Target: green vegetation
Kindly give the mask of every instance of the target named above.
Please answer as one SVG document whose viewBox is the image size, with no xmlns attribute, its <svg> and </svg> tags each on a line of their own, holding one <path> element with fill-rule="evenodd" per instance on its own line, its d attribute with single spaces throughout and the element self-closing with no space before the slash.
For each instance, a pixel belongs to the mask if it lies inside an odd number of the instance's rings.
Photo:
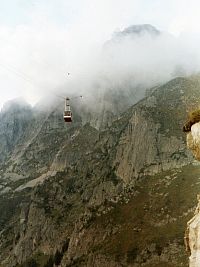
<svg viewBox="0 0 200 267">
<path fill-rule="evenodd" d="M 23 267 L 38 267 L 38 266 L 37 262 L 33 259 L 28 260 L 24 265 L 23 263 Z"/>
<path fill-rule="evenodd" d="M 44 267 L 53 267 L 54 265 L 54 260 L 53 256 L 50 256 L 46 263 L 45 263 Z"/>
<path fill-rule="evenodd" d="M 54 257 L 54 261 L 55 265 L 59 265 L 61 262 L 63 255 L 60 251 L 57 250 Z"/>
</svg>

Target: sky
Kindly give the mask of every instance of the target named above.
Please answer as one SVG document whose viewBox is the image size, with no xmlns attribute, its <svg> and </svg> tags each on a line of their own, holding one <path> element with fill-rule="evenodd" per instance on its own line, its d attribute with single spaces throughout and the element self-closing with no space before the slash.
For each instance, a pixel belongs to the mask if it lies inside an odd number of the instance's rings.
<svg viewBox="0 0 200 267">
<path fill-rule="evenodd" d="M 173 66 L 181 64 L 191 67 L 193 63 L 200 68 L 200 53 L 195 54 L 194 51 L 198 50 L 200 37 L 200 1 L 194 0 L 106 0 L 0 0 L 0 108 L 6 100 L 22 96 L 30 103 L 34 104 L 42 97 L 46 97 L 66 90 L 66 94 L 70 93 L 71 88 L 79 93 L 82 89 L 80 83 L 84 87 L 91 86 L 89 80 L 99 72 L 103 70 L 115 80 L 123 69 L 118 70 L 115 66 L 120 64 L 125 69 L 138 69 L 146 73 L 151 69 L 156 70 L 162 63 L 163 71 L 160 77 L 166 72 L 171 72 L 169 56 Z M 137 55 L 143 55 L 146 50 L 146 43 L 140 40 L 132 45 L 125 43 L 124 47 L 128 46 L 130 54 L 126 55 L 118 50 L 112 56 L 120 59 L 111 63 L 106 57 L 101 57 L 101 50 L 104 43 L 112 38 L 114 32 L 122 30 L 131 25 L 146 23 L 151 24 L 161 31 L 170 33 L 176 41 L 171 41 L 169 36 L 161 40 L 155 44 L 148 40 L 148 47 L 152 55 L 145 57 L 138 57 Z M 166 57 L 162 56 L 163 46 L 166 52 Z M 159 60 L 152 60 L 159 54 Z M 145 78 L 150 76 L 153 72 L 149 72 L 149 76 L 145 74 Z M 132 54 L 133 46 L 136 52 Z M 145 69 L 139 67 L 145 65 Z"/>
</svg>

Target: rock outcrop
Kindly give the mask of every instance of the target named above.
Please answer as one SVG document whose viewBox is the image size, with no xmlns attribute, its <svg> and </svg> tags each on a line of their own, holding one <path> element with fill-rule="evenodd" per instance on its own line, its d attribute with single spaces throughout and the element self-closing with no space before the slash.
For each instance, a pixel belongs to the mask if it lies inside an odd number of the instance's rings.
<svg viewBox="0 0 200 267">
<path fill-rule="evenodd" d="M 196 209 L 194 217 L 187 223 L 187 227 L 185 236 L 185 240 L 186 250 L 190 253 L 189 262 L 189 267 L 199 267 L 200 265 L 200 196 L 197 197 L 198 203 L 198 205 Z"/>
<path fill-rule="evenodd" d="M 200 197 L 199 194 L 197 198 L 198 200 L 198 205 L 196 209 L 194 217 L 187 223 L 187 228 L 185 238 L 185 242 L 187 251 L 190 253 L 189 262 L 189 267 L 199 267 L 200 265 Z M 200 160 L 200 122 L 199 122 L 192 125 L 191 130 L 187 135 L 187 143 L 188 147 L 193 153 L 195 157 L 199 162 Z"/>
<path fill-rule="evenodd" d="M 200 122 L 193 124 L 192 128 L 191 126 L 191 130 L 187 135 L 187 144 L 188 148 L 192 151 L 196 159 L 200 161 Z"/>
</svg>

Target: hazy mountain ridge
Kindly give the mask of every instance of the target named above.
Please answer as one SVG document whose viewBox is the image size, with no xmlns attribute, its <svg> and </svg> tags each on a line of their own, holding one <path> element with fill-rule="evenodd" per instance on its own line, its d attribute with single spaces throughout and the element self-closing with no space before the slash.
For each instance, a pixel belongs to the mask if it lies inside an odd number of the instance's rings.
<svg viewBox="0 0 200 267">
<path fill-rule="evenodd" d="M 151 35 L 149 36 L 155 37 L 161 34 L 162 33 L 153 26 L 149 24 L 142 24 L 140 25 L 133 25 L 128 27 L 121 31 L 115 33 L 114 36 L 116 38 L 118 38 L 128 36 L 134 37 L 135 36 L 140 36 L 146 34 Z"/>
<path fill-rule="evenodd" d="M 20 105 L 14 102 L 11 105 L 11 101 L 2 111 L 0 114 L 1 127 L 0 131 L 1 139 L 1 151 L 0 162 L 5 160 L 8 153 L 12 151 L 14 147 L 21 137 L 28 126 L 29 120 L 33 119 L 32 118 L 32 111 L 30 107 L 31 106 L 26 105 L 22 106 L 20 103 Z"/>
<path fill-rule="evenodd" d="M 9 267 L 33 257 L 42 262 L 62 248 L 67 241 L 69 246 L 63 252 L 61 266 L 107 266 L 108 262 L 110 266 L 155 266 L 159 263 L 171 267 L 171 262 L 177 266 L 183 266 L 187 261 L 187 257 L 183 251 L 182 232 L 195 204 L 195 198 L 189 190 L 187 176 L 189 171 L 194 170 L 192 183 L 199 182 L 195 170 L 199 168 L 183 167 L 193 162 L 193 158 L 187 150 L 181 127 L 186 117 L 188 107 L 192 108 L 199 106 L 200 86 L 198 78 L 192 78 L 177 78 L 160 87 L 154 89 L 147 97 L 128 109 L 103 130 L 98 130 L 88 124 L 81 125 L 81 121 L 73 126 L 67 128 L 62 121 L 62 114 L 59 109 L 29 122 L 31 127 L 24 133 L 26 145 L 21 138 L 11 156 L 2 168 L 1 182 L 5 185 L 1 192 L 1 205 L 5 207 L 7 203 L 3 199 L 7 198 L 10 205 L 16 199 L 13 213 L 1 215 L 1 225 L 0 252 L 2 264 Z M 128 244 L 121 233 L 133 236 Z M 183 207 L 178 211 L 173 210 L 176 201 Z M 148 238 L 140 245 L 139 234 Z M 169 231 L 162 226 L 168 222 L 171 227 Z M 177 184 L 180 188 L 180 195 L 175 194 Z M 2 192 L 6 187 L 10 187 L 10 191 L 6 194 Z M 13 174 L 23 174 L 23 178 L 19 179 Z M 147 218 L 143 226 L 141 222 L 143 215 Z M 165 240 L 163 244 L 160 240 L 160 234 Z M 129 227 L 129 218 L 134 227 Z M 112 250 L 110 245 L 113 241 L 115 245 Z M 170 230 L 170 243 L 167 242 Z M 41 186 L 36 186 L 37 182 L 41 182 Z M 180 232 L 176 230 L 180 224 Z M 19 151 L 24 146 L 26 150 Z M 152 224 L 154 231 L 150 232 Z M 121 222 L 121 215 L 125 223 Z M 117 238 L 121 245 L 117 245 Z M 185 182 L 181 182 L 183 176 Z M 175 168 L 179 170 L 170 171 Z M 14 183 L 12 177 L 16 178 Z"/>
</svg>

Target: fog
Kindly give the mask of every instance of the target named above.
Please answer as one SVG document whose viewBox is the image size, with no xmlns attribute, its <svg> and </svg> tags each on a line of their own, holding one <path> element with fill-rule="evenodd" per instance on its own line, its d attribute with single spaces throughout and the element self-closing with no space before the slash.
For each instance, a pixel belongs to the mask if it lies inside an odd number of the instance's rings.
<svg viewBox="0 0 200 267">
<path fill-rule="evenodd" d="M 159 28 L 158 25 L 154 25 L 161 33 L 156 36 L 149 33 L 126 35 L 118 39 L 119 33 L 127 27 L 138 23 L 139 19 L 128 13 L 129 7 L 135 6 L 135 14 L 138 9 L 138 1 L 127 1 L 128 6 L 124 7 L 121 0 L 115 12 L 110 12 L 114 6 L 113 0 L 106 13 L 103 5 L 98 0 L 98 18 L 94 17 L 97 13 L 87 12 L 87 5 L 91 7 L 91 1 L 86 1 L 86 5 L 81 5 L 79 1 L 75 1 L 76 15 L 72 20 L 64 21 L 57 16 L 53 21 L 50 15 L 54 7 L 50 6 L 50 12 L 43 7 L 38 8 L 39 2 L 35 2 L 35 6 L 29 6 L 30 12 L 30 23 L 19 23 L 15 26 L 0 24 L 0 88 L 1 94 L 0 107 L 8 99 L 23 96 L 29 103 L 34 104 L 42 98 L 47 100 L 55 96 L 83 95 L 88 99 L 109 89 L 126 91 L 126 88 L 139 89 L 142 96 L 146 88 L 161 84 L 177 76 L 189 75 L 200 71 L 200 35 L 187 30 L 175 35 Z M 124 12 L 123 17 L 120 12 L 120 7 Z"/>
</svg>

